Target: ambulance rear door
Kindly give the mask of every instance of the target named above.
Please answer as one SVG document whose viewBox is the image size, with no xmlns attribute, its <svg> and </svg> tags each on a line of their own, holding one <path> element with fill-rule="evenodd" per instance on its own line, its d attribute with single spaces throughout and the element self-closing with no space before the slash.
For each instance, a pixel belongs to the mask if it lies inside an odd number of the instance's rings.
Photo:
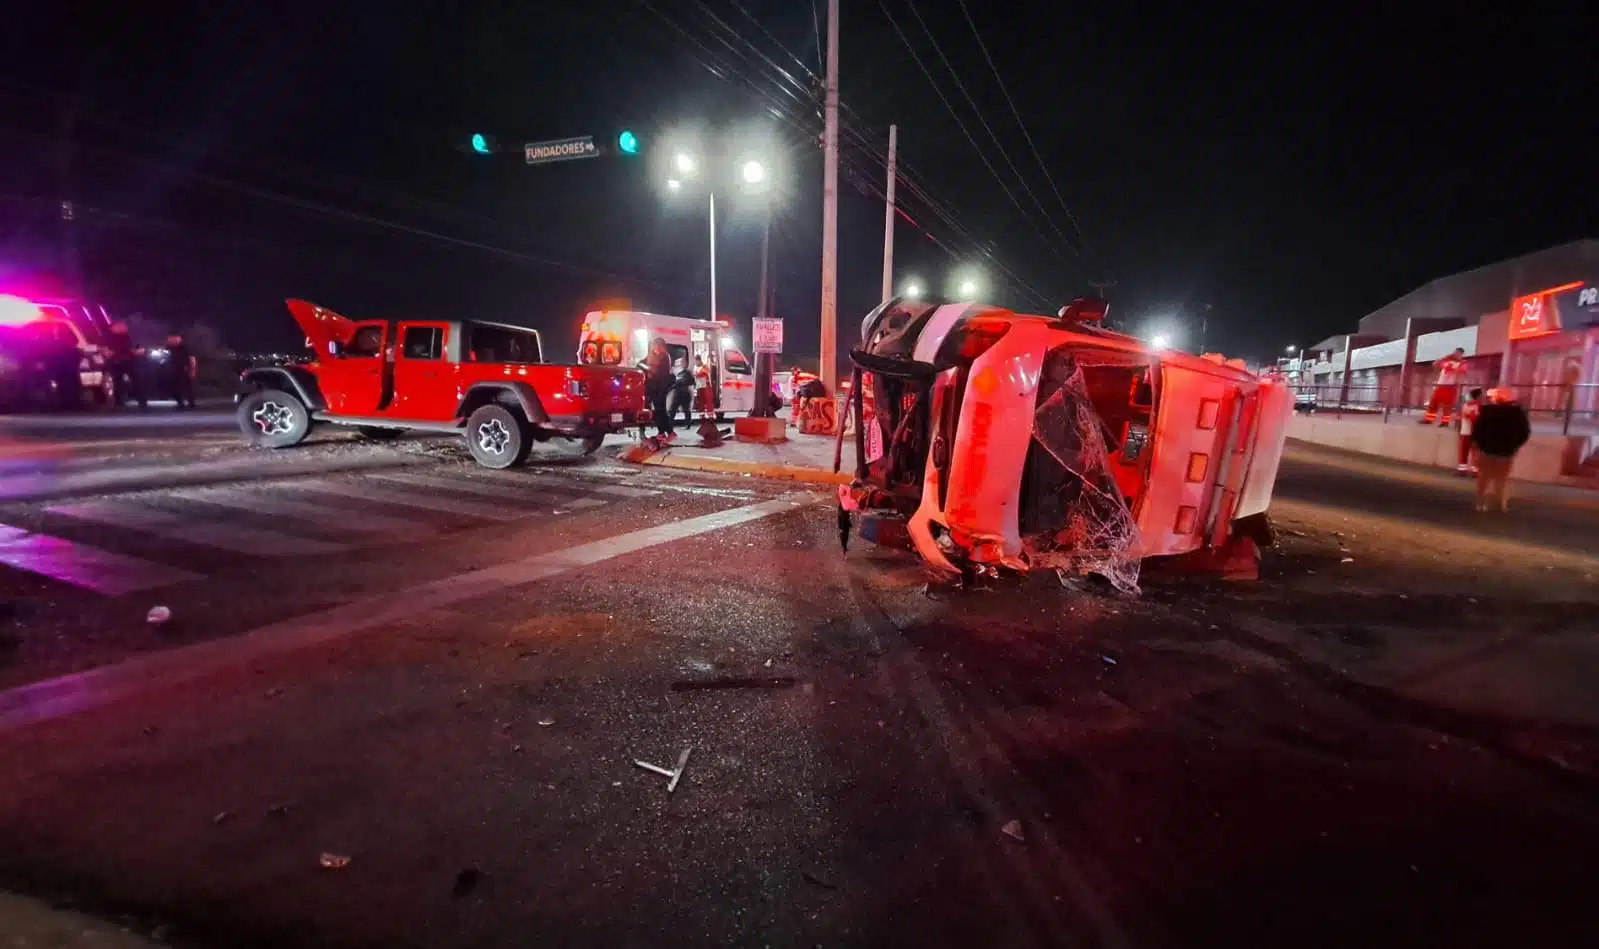
<svg viewBox="0 0 1599 949">
<path fill-rule="evenodd" d="M 1197 368 L 1161 360 L 1155 369 L 1159 377 L 1147 486 L 1137 514 L 1141 557 L 1164 556 L 1185 553 L 1204 547 L 1221 506 L 1230 508 L 1237 491 L 1229 488 L 1235 460 L 1235 441 L 1242 408 L 1239 389 L 1234 380 Z"/>
</svg>

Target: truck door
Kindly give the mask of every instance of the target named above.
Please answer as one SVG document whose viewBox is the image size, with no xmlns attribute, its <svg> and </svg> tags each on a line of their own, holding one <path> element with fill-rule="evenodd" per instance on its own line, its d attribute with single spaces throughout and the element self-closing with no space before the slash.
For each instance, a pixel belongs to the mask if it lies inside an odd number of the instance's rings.
<svg viewBox="0 0 1599 949">
<path fill-rule="evenodd" d="M 453 368 L 446 357 L 450 330 L 449 324 L 441 322 L 401 322 L 398 327 L 398 343 L 393 366 L 393 397 L 385 414 L 408 420 L 423 421 L 448 421 L 454 417 L 458 401 Z"/>
<path fill-rule="evenodd" d="M 382 320 L 356 323 L 350 339 L 333 353 L 319 361 L 319 375 L 322 389 L 330 412 L 339 415 L 368 416 L 377 414 L 384 397 L 385 348 L 391 343 L 390 328 Z"/>
<path fill-rule="evenodd" d="M 753 372 L 750 362 L 741 351 L 730 346 L 722 346 L 719 353 L 720 399 L 719 410 L 726 413 L 747 413 L 753 409 L 756 397 Z"/>
</svg>

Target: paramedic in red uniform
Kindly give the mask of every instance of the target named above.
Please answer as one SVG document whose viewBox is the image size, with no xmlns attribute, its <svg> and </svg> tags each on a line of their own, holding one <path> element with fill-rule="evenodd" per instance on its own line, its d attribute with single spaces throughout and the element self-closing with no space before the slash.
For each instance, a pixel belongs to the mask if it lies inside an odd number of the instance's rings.
<svg viewBox="0 0 1599 949">
<path fill-rule="evenodd" d="M 1436 420 L 1442 427 L 1452 424 L 1454 408 L 1459 394 L 1459 388 L 1465 373 L 1464 348 L 1457 348 L 1450 354 L 1437 362 L 1438 377 L 1421 424 L 1433 424 Z"/>
<path fill-rule="evenodd" d="M 1458 439 L 1459 445 L 1458 452 L 1457 473 L 1464 475 L 1473 475 L 1478 472 L 1473 455 L 1474 448 L 1472 434 L 1474 426 L 1480 415 L 1483 401 L 1483 389 L 1475 388 L 1470 391 L 1468 400 L 1463 404 Z"/>
</svg>

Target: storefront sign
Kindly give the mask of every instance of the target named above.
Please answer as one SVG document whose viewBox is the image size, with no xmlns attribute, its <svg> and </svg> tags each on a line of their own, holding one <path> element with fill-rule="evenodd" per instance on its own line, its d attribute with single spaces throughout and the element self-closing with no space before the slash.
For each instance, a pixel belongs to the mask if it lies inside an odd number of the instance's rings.
<svg viewBox="0 0 1599 949">
<path fill-rule="evenodd" d="M 1509 333 L 1509 339 L 1516 340 L 1539 336 L 1558 331 L 1558 312 L 1550 305 L 1546 292 L 1518 298 L 1512 303 Z"/>
</svg>

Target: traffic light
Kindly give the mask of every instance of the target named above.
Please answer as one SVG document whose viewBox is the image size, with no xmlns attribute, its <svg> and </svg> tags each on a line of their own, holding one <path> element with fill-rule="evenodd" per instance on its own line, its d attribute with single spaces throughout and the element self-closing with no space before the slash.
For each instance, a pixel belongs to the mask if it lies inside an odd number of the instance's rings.
<svg viewBox="0 0 1599 949">
<path fill-rule="evenodd" d="M 493 138 L 482 133 L 475 133 L 471 136 L 470 143 L 471 147 L 474 152 L 480 154 L 492 154 L 495 149 Z"/>
<path fill-rule="evenodd" d="M 618 147 L 621 153 L 628 155 L 636 155 L 639 150 L 639 141 L 635 134 L 629 130 L 623 130 L 618 137 Z"/>
</svg>

